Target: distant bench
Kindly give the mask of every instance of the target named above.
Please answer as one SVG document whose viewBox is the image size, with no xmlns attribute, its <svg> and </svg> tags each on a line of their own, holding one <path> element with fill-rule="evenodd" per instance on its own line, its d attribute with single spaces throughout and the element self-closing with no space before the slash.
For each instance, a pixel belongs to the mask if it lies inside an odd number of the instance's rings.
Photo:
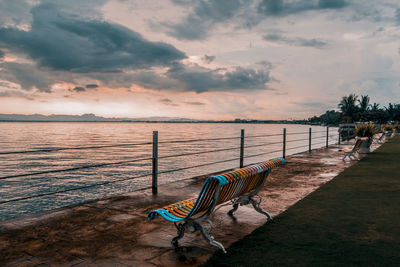
<svg viewBox="0 0 400 267">
<path fill-rule="evenodd" d="M 226 253 L 224 246 L 220 243 L 214 240 L 214 237 L 210 235 L 213 225 L 209 217 L 215 210 L 216 206 L 228 202 L 218 207 L 229 205 L 233 205 L 233 209 L 228 212 L 228 215 L 233 216 L 233 212 L 237 210 L 239 205 L 243 205 L 252 204 L 255 210 L 267 216 L 268 220 L 272 219 L 271 215 L 260 207 L 261 197 L 257 195 L 264 184 L 272 168 L 285 164 L 284 158 L 277 158 L 218 175 L 207 178 L 204 183 L 197 198 L 190 199 L 181 201 L 150 212 L 148 215 L 148 221 L 160 216 L 167 220 L 173 222 L 178 231 L 177 236 L 173 238 L 171 242 L 174 246 L 178 246 L 178 240 L 183 237 L 186 229 L 192 232 L 199 230 L 203 236 L 210 244 L 218 247 Z M 210 226 L 206 227 L 201 224 L 204 221 L 208 222 Z M 253 199 L 254 195 L 259 197 L 259 202 Z"/>
<path fill-rule="evenodd" d="M 367 138 L 356 138 L 356 142 L 354 145 L 354 146 L 346 148 L 343 149 L 344 155 L 342 159 L 344 161 L 347 156 L 350 160 L 360 160 L 360 150 L 363 145 L 367 140 Z"/>
</svg>

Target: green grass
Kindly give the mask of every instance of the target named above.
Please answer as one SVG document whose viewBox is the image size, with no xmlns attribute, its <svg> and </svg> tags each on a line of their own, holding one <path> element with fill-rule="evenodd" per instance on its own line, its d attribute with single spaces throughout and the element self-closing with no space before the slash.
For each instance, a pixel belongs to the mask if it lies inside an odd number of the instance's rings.
<svg viewBox="0 0 400 267">
<path fill-rule="evenodd" d="M 389 141 L 363 159 L 357 164 L 347 169 L 334 179 L 317 190 L 293 206 L 276 218 L 257 229 L 251 234 L 240 240 L 227 249 L 228 253 L 224 255 L 220 252 L 215 253 L 204 266 L 400 266 L 400 136 Z"/>
</svg>

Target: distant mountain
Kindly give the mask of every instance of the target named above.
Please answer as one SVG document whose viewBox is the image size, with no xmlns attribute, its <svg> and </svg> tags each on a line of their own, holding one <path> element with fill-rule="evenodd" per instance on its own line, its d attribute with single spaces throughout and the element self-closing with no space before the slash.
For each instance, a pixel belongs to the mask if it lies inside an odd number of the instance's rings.
<svg viewBox="0 0 400 267">
<path fill-rule="evenodd" d="M 77 115 L 50 115 L 34 114 L 30 115 L 18 114 L 0 114 L 0 121 L 47 121 L 68 122 L 73 121 L 96 122 L 121 122 L 125 121 L 142 122 L 148 121 L 161 122 L 194 122 L 199 120 L 175 117 L 156 117 L 134 118 L 107 118 L 88 113 L 89 114 Z"/>
</svg>

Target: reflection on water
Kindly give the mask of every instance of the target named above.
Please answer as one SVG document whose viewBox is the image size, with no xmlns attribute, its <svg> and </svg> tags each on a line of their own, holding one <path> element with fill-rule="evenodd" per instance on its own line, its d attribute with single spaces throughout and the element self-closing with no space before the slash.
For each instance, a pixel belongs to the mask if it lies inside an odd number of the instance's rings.
<svg viewBox="0 0 400 267">
<path fill-rule="evenodd" d="M 265 160 L 282 155 L 282 136 L 258 137 L 248 137 L 261 135 L 280 134 L 283 128 L 287 128 L 287 156 L 308 149 L 308 125 L 250 124 L 140 123 L 84 123 L 80 122 L 60 123 L 1 122 L 0 127 L 0 152 L 66 147 L 73 147 L 151 142 L 154 129 L 159 132 L 159 172 L 240 157 L 239 156 L 240 130 L 245 128 L 245 153 L 245 157 L 271 151 L 279 150 L 279 152 L 253 157 L 245 158 L 244 165 Z M 129 192 L 151 185 L 151 176 L 131 179 L 151 172 L 151 160 L 116 165 L 65 172 L 52 173 L 0 180 L 0 202 L 12 199 L 65 190 L 110 181 L 129 179 L 124 181 L 32 199 L 0 204 L 0 221 L 25 214 L 52 209 L 106 196 Z M 150 144 L 141 146 L 107 147 L 99 149 L 69 150 L 35 153 L 0 155 L 0 177 L 21 174 L 77 167 L 92 164 L 127 161 L 137 158 L 151 158 L 152 146 Z M 232 168 L 238 168 L 239 160 L 161 174 L 159 174 L 159 185 L 195 176 Z M 325 127 L 313 126 L 313 148 L 323 147 L 325 139 Z M 163 156 L 227 148 L 238 147 L 233 150 L 163 159 Z M 162 141 L 196 139 L 210 139 L 222 137 L 239 137 L 232 139 L 216 140 L 185 143 L 164 143 Z M 251 146 L 270 142 L 275 144 L 256 147 Z M 337 133 L 337 129 L 330 129 L 332 134 Z M 332 138 L 330 143 L 336 142 L 336 138 Z M 290 133 L 305 133 L 292 135 Z"/>
</svg>

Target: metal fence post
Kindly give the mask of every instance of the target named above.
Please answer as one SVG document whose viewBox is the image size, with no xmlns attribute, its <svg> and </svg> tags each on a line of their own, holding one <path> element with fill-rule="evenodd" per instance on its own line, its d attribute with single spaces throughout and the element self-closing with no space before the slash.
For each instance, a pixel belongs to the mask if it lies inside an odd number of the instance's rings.
<svg viewBox="0 0 400 267">
<path fill-rule="evenodd" d="M 286 128 L 283 128 L 283 158 L 285 158 L 286 154 Z"/>
<path fill-rule="evenodd" d="M 311 153 L 312 138 L 312 130 L 313 129 L 309 128 L 309 153 Z"/>
<path fill-rule="evenodd" d="M 241 129 L 241 133 L 240 146 L 240 168 L 243 168 L 244 151 L 244 129 Z"/>
<path fill-rule="evenodd" d="M 329 138 L 328 140 L 329 136 L 328 138 L 329 134 L 329 127 L 327 127 L 326 130 L 326 147 L 327 149 L 329 145 L 328 141 L 329 143 Z"/>
<path fill-rule="evenodd" d="M 153 131 L 153 146 L 152 165 L 152 192 L 153 194 L 157 194 L 158 188 L 158 131 Z"/>
</svg>

